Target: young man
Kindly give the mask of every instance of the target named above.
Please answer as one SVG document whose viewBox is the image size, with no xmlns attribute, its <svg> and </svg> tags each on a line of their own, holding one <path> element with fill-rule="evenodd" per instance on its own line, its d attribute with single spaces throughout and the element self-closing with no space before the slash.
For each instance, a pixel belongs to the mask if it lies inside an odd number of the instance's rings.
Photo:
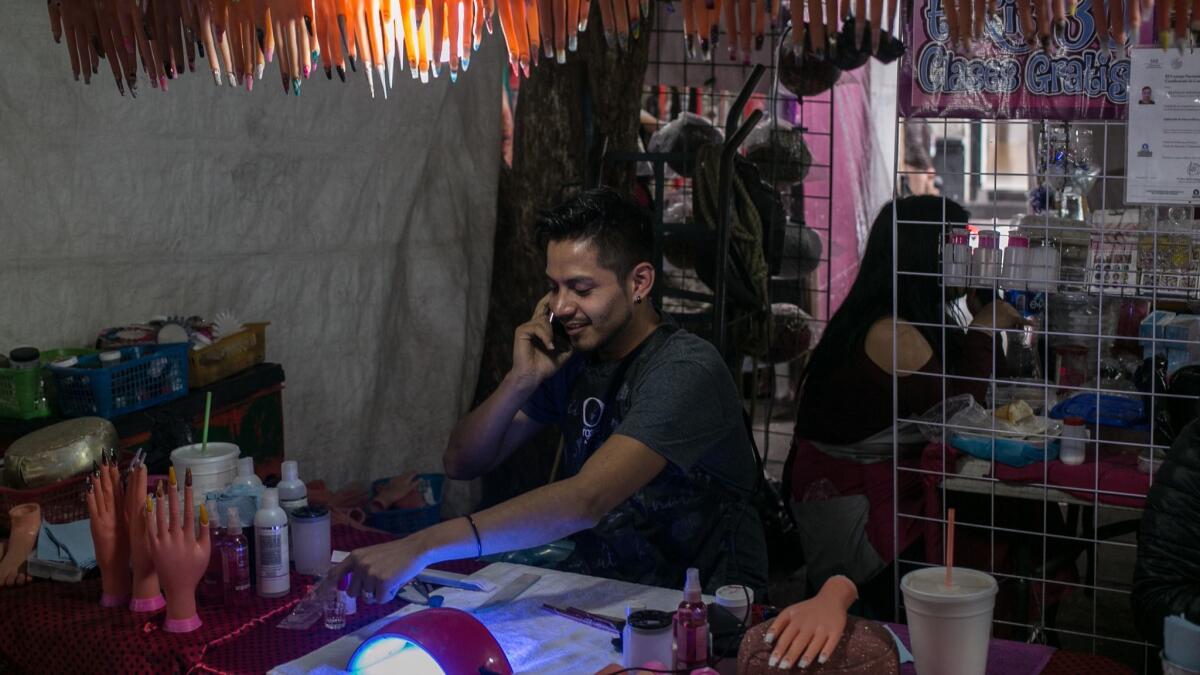
<svg viewBox="0 0 1200 675">
<path fill-rule="evenodd" d="M 750 586 L 761 596 L 768 580 L 763 528 L 749 499 L 756 485 L 756 465 L 733 380 L 717 351 L 704 340 L 665 323 L 650 299 L 656 273 L 651 262 L 652 228 L 644 212 L 609 189 L 583 192 L 548 214 L 539 225 L 539 238 L 547 253 L 548 294 L 539 302 L 530 321 L 516 329 L 513 366 L 495 393 L 456 425 L 443 458 L 448 477 L 468 480 L 489 472 L 546 425 L 556 424 L 564 434 L 561 479 L 474 515 L 449 521 L 400 540 L 355 551 L 330 578 L 352 571 L 351 592 L 384 602 L 423 567 L 435 562 L 531 547 L 574 534 L 576 549 L 565 570 L 665 587 L 682 586 L 687 567 L 698 567 L 706 592 L 731 582 Z M 552 319 L 565 329 L 556 342 Z"/>
</svg>

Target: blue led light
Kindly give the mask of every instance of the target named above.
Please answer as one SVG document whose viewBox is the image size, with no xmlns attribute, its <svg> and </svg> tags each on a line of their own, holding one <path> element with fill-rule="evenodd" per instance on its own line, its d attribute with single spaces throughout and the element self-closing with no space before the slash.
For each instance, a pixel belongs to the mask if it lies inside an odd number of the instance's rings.
<svg viewBox="0 0 1200 675">
<path fill-rule="evenodd" d="M 431 655 L 418 645 L 396 635 L 377 635 L 366 641 L 359 649 L 349 663 L 348 670 L 359 675 L 389 675 L 402 673 L 406 675 L 447 675 Z"/>
</svg>

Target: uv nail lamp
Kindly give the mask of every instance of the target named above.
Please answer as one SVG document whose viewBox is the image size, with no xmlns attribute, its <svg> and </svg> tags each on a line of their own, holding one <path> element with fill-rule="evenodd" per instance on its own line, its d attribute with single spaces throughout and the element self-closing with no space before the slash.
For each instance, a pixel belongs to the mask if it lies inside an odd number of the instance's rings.
<svg viewBox="0 0 1200 675">
<path fill-rule="evenodd" d="M 483 624 L 467 612 L 450 608 L 430 608 L 404 616 L 384 626 L 361 645 L 348 662 L 347 670 L 358 675 L 406 674 L 411 675 L 513 675 L 513 670 L 498 642 Z"/>
</svg>

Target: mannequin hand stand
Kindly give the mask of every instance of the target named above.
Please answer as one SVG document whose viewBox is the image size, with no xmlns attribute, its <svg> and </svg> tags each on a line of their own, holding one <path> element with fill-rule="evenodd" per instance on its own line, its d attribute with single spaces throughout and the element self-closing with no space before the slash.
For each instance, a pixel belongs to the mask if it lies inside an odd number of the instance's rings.
<svg viewBox="0 0 1200 675">
<path fill-rule="evenodd" d="M 129 601 L 132 583 L 129 568 L 130 553 L 127 524 L 121 510 L 124 496 L 118 468 L 110 454 L 103 457 L 104 464 L 88 477 L 86 498 L 90 520 L 90 527 L 95 549 L 97 561 L 101 571 L 102 595 L 100 602 L 103 607 L 125 606 Z"/>
<path fill-rule="evenodd" d="M 207 512 L 202 505 L 200 509 L 200 530 L 198 538 L 193 524 L 194 504 L 190 469 L 186 475 L 184 493 L 184 510 L 181 514 L 174 467 L 170 471 L 170 486 L 167 492 L 167 501 L 169 505 L 169 522 L 162 506 L 162 483 L 159 484 L 159 497 L 156 509 L 147 495 L 145 521 L 147 527 L 146 540 L 166 595 L 167 618 L 164 628 L 169 632 L 189 632 L 199 627 L 201 622 L 196 612 L 195 590 L 210 560 L 210 531 Z"/>
<path fill-rule="evenodd" d="M 131 610 L 138 612 L 156 611 L 166 605 L 160 590 L 159 581 L 149 550 L 146 532 L 146 520 L 144 514 L 148 475 L 144 465 L 137 468 L 131 476 L 124 496 L 125 514 L 130 550 L 130 559 L 133 572 Z"/>
<path fill-rule="evenodd" d="M 787 671 L 793 664 L 804 668 L 816 662 L 825 663 L 840 640 L 845 629 L 848 609 L 857 598 L 857 591 L 853 583 L 847 577 L 835 576 L 827 580 L 817 595 L 810 599 L 785 608 L 775 620 L 764 640 L 768 644 L 774 644 L 769 665 Z"/>
</svg>

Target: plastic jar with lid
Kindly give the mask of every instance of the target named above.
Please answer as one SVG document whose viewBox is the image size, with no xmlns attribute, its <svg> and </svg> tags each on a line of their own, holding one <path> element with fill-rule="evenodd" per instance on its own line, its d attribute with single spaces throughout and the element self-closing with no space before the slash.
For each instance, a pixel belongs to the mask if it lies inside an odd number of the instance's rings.
<svg viewBox="0 0 1200 675">
<path fill-rule="evenodd" d="M 1090 431 L 1086 428 L 1084 419 L 1080 417 L 1068 417 L 1063 420 L 1063 429 L 1060 444 L 1060 451 L 1059 458 L 1064 464 L 1073 465 L 1080 465 L 1086 460 L 1087 448 L 1090 438 Z"/>
<path fill-rule="evenodd" d="M 101 367 L 108 368 L 120 365 L 122 358 L 121 352 L 116 350 L 99 353 L 99 359 Z"/>
<path fill-rule="evenodd" d="M 971 270 L 971 249 L 969 245 L 969 232 L 964 228 L 955 228 L 947 237 L 943 250 L 943 283 L 946 288 L 966 288 Z"/>
<path fill-rule="evenodd" d="M 10 367 L 14 369 L 23 370 L 30 370 L 40 368 L 40 353 L 38 349 L 31 347 L 20 347 L 12 350 L 9 354 Z"/>
<path fill-rule="evenodd" d="M 1002 267 L 1002 253 L 999 247 L 999 233 L 994 230 L 980 230 L 978 237 L 979 244 L 972 257 L 971 286 L 977 288 L 993 288 L 1000 279 Z"/>
</svg>

